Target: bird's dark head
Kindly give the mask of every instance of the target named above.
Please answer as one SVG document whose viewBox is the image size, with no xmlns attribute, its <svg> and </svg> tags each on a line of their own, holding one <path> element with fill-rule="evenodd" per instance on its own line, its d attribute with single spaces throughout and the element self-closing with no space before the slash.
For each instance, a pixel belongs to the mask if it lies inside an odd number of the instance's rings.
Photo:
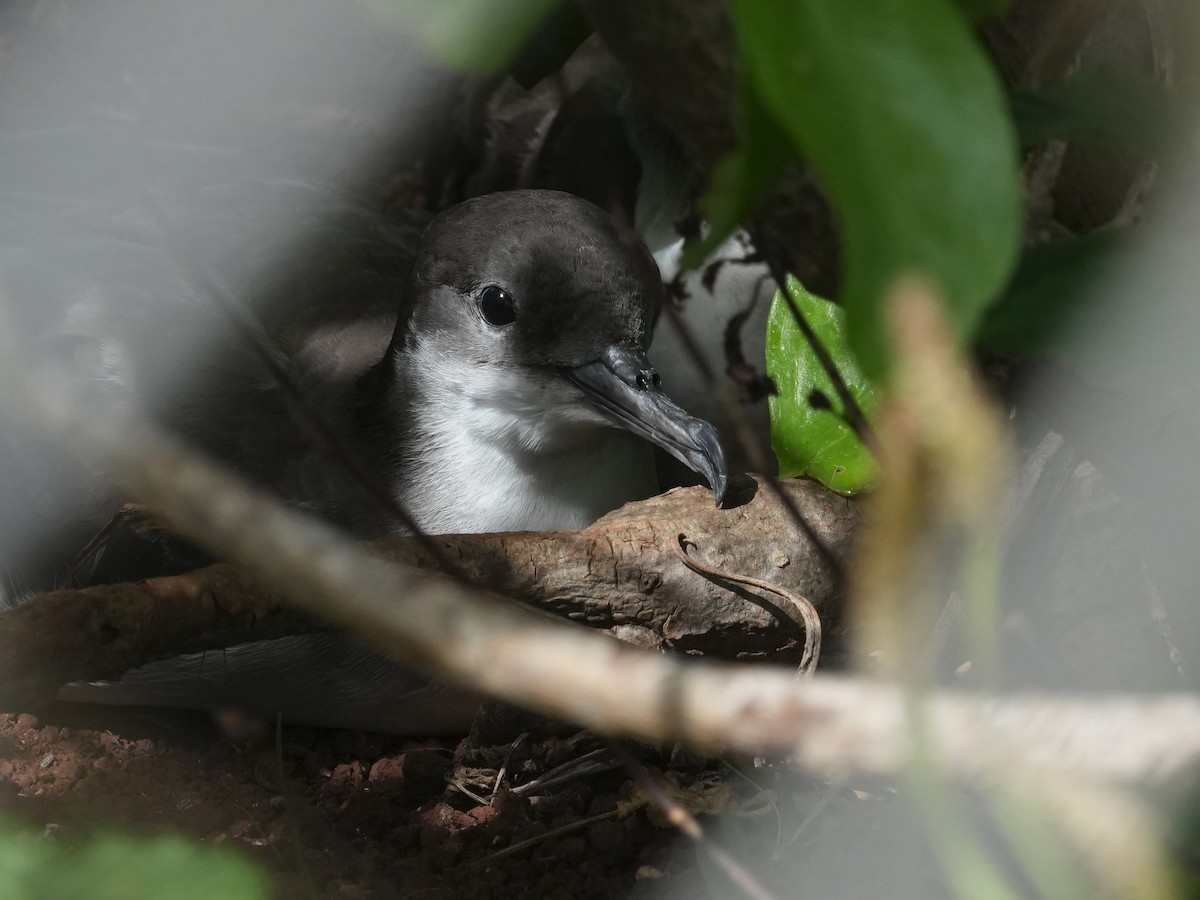
<svg viewBox="0 0 1200 900">
<path fill-rule="evenodd" d="M 490 194 L 458 204 L 437 217 L 424 233 L 415 258 L 412 289 L 419 299 L 413 310 L 414 323 L 424 335 L 443 329 L 454 333 L 459 353 L 468 358 L 508 365 L 573 367 L 594 360 L 597 346 L 624 343 L 646 346 L 664 294 L 657 266 L 640 240 L 596 206 L 573 195 L 556 191 L 524 190 Z"/>
<path fill-rule="evenodd" d="M 491 194 L 469 200 L 441 213 L 426 230 L 419 244 L 410 281 L 411 309 L 408 320 L 399 324 L 393 347 L 414 378 L 436 381 L 443 390 L 492 413 L 488 426 L 512 432 L 497 438 L 534 448 L 579 436 L 597 425 L 618 425 L 654 442 L 705 476 L 720 497 L 728 476 L 715 428 L 681 410 L 664 392 L 644 353 L 665 293 L 658 270 L 644 244 L 601 209 L 571 194 L 540 189 Z"/>
</svg>

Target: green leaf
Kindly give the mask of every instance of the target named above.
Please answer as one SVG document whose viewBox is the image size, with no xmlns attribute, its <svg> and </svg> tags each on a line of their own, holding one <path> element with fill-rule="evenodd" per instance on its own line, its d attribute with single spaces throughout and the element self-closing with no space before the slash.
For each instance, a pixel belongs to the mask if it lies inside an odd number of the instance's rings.
<svg viewBox="0 0 1200 900">
<path fill-rule="evenodd" d="M 756 84 L 763 101 L 797 148 L 815 167 L 840 218 L 845 249 L 844 297 L 851 344 L 867 373 L 883 375 L 888 364 L 882 306 L 887 291 L 902 275 L 919 273 L 932 278 L 941 289 L 955 332 L 964 340 L 973 334 L 985 309 L 1006 280 L 1018 252 L 1021 225 L 1016 142 L 999 81 L 960 11 L 948 0 L 796 0 L 782 5 L 759 0 L 732 0 L 744 68 Z"/>
<path fill-rule="evenodd" d="M 374 5 L 387 16 L 398 20 L 406 27 L 416 27 L 431 54 L 446 65 L 465 72 L 486 74 L 500 70 L 513 59 L 529 37 L 562 0 L 373 0 Z"/>
<path fill-rule="evenodd" d="M 250 863 L 235 854 L 202 847 L 177 835 L 143 840 L 116 834 L 101 835 L 80 848 L 62 845 L 15 827 L 4 827 L 0 829 L 0 896 L 8 900 L 157 900 L 168 897 L 172 900 L 265 900 L 268 894 L 265 877 Z"/>
<path fill-rule="evenodd" d="M 877 476 L 877 462 L 846 422 L 844 410 L 831 381 L 795 321 L 785 299 L 777 292 L 769 312 L 766 347 L 767 369 L 779 392 L 769 398 L 772 443 L 783 477 L 807 475 L 841 494 L 854 494 L 870 486 Z M 798 307 L 832 357 L 844 381 L 868 418 L 879 405 L 875 387 L 859 368 L 845 336 L 845 313 L 838 305 L 808 293 L 795 279 L 789 279 L 789 288 Z M 814 396 L 824 399 L 814 407 Z"/>
</svg>

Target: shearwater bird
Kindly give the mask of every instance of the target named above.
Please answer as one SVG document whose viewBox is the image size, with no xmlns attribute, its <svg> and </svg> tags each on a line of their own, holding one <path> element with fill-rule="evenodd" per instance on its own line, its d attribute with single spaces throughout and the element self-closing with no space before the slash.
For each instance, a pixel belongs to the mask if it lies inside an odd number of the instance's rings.
<svg viewBox="0 0 1200 900">
<path fill-rule="evenodd" d="M 663 289 L 657 267 L 641 242 L 600 208 L 571 194 L 544 189 L 492 193 L 463 202 L 439 214 L 423 232 L 399 292 L 349 293 L 311 315 L 287 315 L 271 330 L 273 343 L 294 363 L 305 398 L 369 478 L 430 534 L 580 528 L 622 503 L 657 492 L 651 443 L 657 445 L 705 477 L 720 502 L 728 474 L 716 429 L 679 408 L 666 394 L 645 353 Z M 451 731 L 465 726 L 477 699 L 427 683 L 344 635 L 294 637 L 152 664 L 113 684 L 69 686 L 62 697 L 114 703 L 247 708 L 301 723 L 416 733 Z M 170 403 L 166 418 L 209 450 L 295 505 L 307 508 L 365 537 L 402 530 L 391 508 L 372 499 L 345 464 L 309 435 L 270 379 L 250 380 L 234 365 L 217 384 L 201 384 L 186 401 Z"/>
</svg>

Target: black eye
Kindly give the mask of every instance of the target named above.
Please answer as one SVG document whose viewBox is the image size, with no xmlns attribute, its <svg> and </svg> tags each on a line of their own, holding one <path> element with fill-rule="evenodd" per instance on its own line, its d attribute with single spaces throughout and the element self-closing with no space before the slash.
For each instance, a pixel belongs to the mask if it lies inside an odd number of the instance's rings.
<svg viewBox="0 0 1200 900">
<path fill-rule="evenodd" d="M 494 285 L 489 285 L 482 290 L 479 297 L 479 308 L 484 319 L 493 326 L 505 326 L 514 322 L 516 317 L 515 303 L 511 295 L 502 288 Z"/>
</svg>

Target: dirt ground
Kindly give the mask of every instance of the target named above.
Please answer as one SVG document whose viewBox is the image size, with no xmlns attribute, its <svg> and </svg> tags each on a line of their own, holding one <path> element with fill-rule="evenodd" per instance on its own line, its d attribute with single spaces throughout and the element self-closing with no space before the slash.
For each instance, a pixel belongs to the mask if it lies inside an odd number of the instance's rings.
<svg viewBox="0 0 1200 900">
<path fill-rule="evenodd" d="M 230 715 L 221 720 L 197 713 L 60 706 L 41 714 L 0 714 L 0 809 L 61 840 L 80 839 L 102 824 L 142 833 L 180 832 L 203 842 L 235 846 L 272 875 L 278 898 L 441 898 L 468 892 L 475 898 L 639 897 L 694 865 L 693 853 L 667 854 L 679 838 L 673 830 L 652 825 L 644 809 L 621 816 L 633 789 L 620 768 L 575 776 L 540 795 L 520 795 L 509 788 L 593 752 L 594 739 L 562 733 L 523 740 L 489 754 L 449 742 L 412 742 L 366 733 L 283 728 L 277 738 L 272 727 Z M 447 784 L 449 779 L 467 780 L 477 800 Z M 496 761 L 507 768 L 503 787 L 494 792 Z"/>
</svg>

